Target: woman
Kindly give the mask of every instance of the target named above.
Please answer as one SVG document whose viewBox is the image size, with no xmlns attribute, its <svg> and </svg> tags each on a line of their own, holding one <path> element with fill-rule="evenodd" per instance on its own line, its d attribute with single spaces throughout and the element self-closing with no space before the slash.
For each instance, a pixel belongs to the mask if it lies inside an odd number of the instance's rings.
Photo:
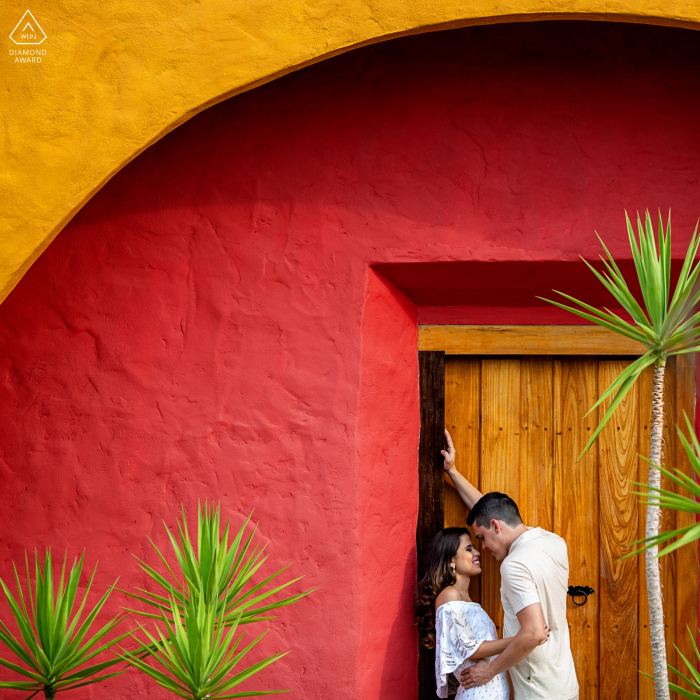
<svg viewBox="0 0 700 700">
<path fill-rule="evenodd" d="M 448 677 L 451 672 L 459 682 L 460 673 L 480 659 L 490 660 L 504 651 L 512 638 L 498 640 L 495 625 L 480 605 L 473 602 L 469 596 L 470 578 L 481 574 L 479 554 L 473 546 L 467 528 L 450 527 L 438 532 L 430 542 L 426 558 L 427 570 L 418 588 L 416 607 L 421 643 L 428 648 L 435 648 L 436 654 L 435 670 L 438 697 L 448 698 Z M 505 672 L 497 676 L 487 684 L 469 689 L 459 688 L 455 700 L 509 700 L 509 685 Z"/>
</svg>

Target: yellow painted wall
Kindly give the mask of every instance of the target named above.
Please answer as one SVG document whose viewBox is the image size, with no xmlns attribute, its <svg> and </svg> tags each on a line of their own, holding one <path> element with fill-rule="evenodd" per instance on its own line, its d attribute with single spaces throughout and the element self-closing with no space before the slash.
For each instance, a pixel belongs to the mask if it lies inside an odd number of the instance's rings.
<svg viewBox="0 0 700 700">
<path fill-rule="evenodd" d="M 695 0 L 521 0 L 195 0 L 32 0 L 29 8 L 48 38 L 39 46 L 16 46 L 8 36 L 27 9 L 27 3 L 10 0 L 1 9 L 4 52 L 0 59 L 0 302 L 7 296 L 19 279 L 70 219 L 113 174 L 160 137 L 208 106 L 303 66 L 364 44 L 377 42 L 401 34 L 500 21 L 571 18 L 642 22 L 696 27 L 700 19 L 700 3 Z M 10 52 L 21 48 L 46 50 L 39 63 L 18 63 Z"/>
</svg>

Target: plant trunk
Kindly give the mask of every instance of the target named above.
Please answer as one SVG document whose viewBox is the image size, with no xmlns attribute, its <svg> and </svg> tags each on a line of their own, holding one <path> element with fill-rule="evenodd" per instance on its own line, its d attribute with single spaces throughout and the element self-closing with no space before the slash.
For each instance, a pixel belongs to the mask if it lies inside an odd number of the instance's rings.
<svg viewBox="0 0 700 700">
<path fill-rule="evenodd" d="M 46 700 L 52 700 L 54 699 L 56 695 L 55 688 L 52 686 L 44 686 L 44 695 Z"/>
<path fill-rule="evenodd" d="M 660 564 L 657 558 L 658 547 L 654 546 L 646 550 L 646 574 L 654 679 L 656 700 L 670 700 L 661 586 L 660 579 Z M 656 465 L 661 465 L 664 418 L 664 406 L 663 397 L 665 366 L 655 364 L 653 375 L 652 420 L 648 485 L 654 488 L 661 488 L 661 474 Z M 658 535 L 660 527 L 660 510 L 657 493 L 649 490 L 647 509 L 646 538 Z"/>
</svg>

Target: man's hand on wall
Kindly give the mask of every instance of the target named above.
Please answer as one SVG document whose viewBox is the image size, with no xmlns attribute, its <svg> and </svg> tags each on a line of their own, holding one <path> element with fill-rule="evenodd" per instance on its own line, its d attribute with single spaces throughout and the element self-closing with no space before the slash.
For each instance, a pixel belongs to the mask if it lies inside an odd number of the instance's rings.
<svg viewBox="0 0 700 700">
<path fill-rule="evenodd" d="M 440 452 L 444 458 L 444 471 L 448 474 L 460 497 L 469 509 L 483 496 L 456 468 L 456 451 L 451 437 L 447 429 L 445 429 L 445 437 L 447 444 L 447 449 Z"/>
<path fill-rule="evenodd" d="M 456 452 L 450 435 L 447 429 L 445 429 L 445 435 L 448 446 L 448 450 L 440 450 L 444 458 L 444 462 L 443 466 L 445 471 L 448 472 L 455 468 Z"/>
</svg>

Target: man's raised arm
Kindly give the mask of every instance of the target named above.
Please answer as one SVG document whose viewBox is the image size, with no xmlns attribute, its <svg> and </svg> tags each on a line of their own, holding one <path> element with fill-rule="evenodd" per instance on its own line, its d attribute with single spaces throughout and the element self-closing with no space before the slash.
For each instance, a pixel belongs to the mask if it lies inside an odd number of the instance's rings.
<svg viewBox="0 0 700 700">
<path fill-rule="evenodd" d="M 446 428 L 445 433 L 448 449 L 440 451 L 444 458 L 444 469 L 451 479 L 456 490 L 460 497 L 470 510 L 472 509 L 475 503 L 482 498 L 482 494 L 456 469 L 455 462 L 456 454 L 451 437 Z"/>
</svg>

